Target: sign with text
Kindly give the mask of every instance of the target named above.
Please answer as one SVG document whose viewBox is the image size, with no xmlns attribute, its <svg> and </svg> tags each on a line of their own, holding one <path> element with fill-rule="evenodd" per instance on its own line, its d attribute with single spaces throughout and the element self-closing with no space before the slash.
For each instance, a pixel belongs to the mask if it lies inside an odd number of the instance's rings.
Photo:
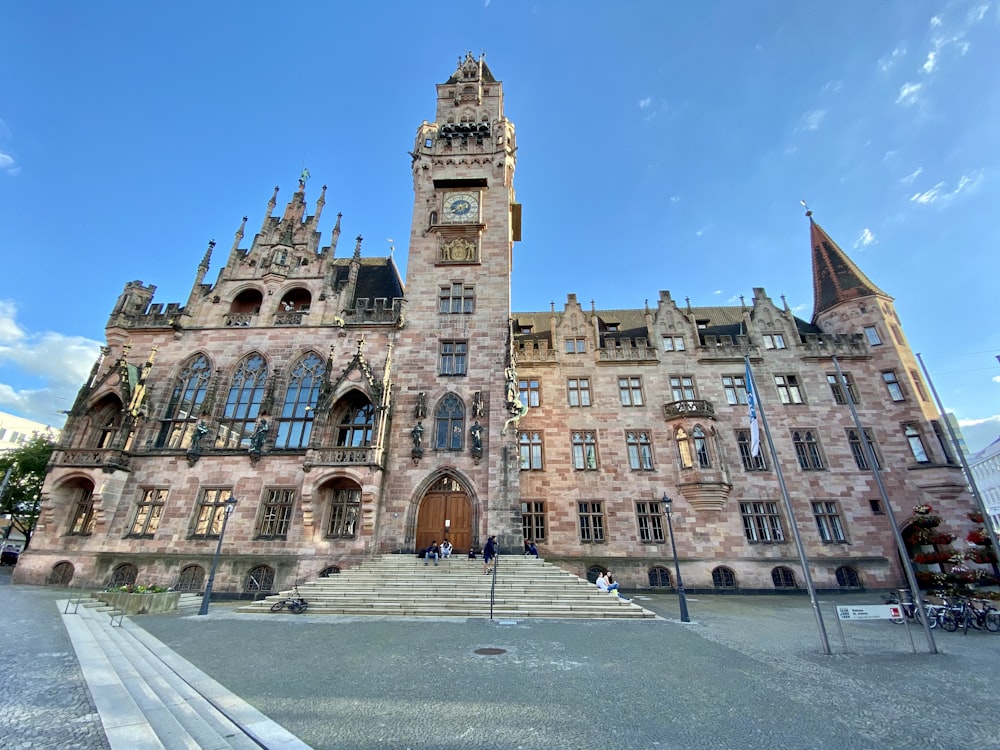
<svg viewBox="0 0 1000 750">
<path fill-rule="evenodd" d="M 900 605 L 896 604 L 888 605 L 863 605 L 859 606 L 853 605 L 837 607 L 838 618 L 843 621 L 848 620 L 854 621 L 867 620 L 890 619 L 901 619 L 903 615 Z"/>
</svg>

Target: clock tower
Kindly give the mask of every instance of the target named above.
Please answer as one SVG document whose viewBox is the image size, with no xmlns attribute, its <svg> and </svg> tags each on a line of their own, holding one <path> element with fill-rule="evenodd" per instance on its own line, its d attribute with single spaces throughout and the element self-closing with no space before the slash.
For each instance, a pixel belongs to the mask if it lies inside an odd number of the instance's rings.
<svg viewBox="0 0 1000 750">
<path fill-rule="evenodd" d="M 459 59 L 457 69 L 446 82 L 438 85 L 435 121 L 421 123 L 411 152 L 414 200 L 407 266 L 404 321 L 398 336 L 393 416 L 392 467 L 383 506 L 381 546 L 418 549 L 447 537 L 461 553 L 471 546 L 481 550 L 488 537 L 496 535 L 503 551 L 521 547 L 517 434 L 511 419 L 520 413 L 510 327 L 510 282 L 513 243 L 520 238 L 520 205 L 516 203 L 513 185 L 516 149 L 514 127 L 504 116 L 502 83 L 495 79 L 483 57 L 476 59 L 471 53 Z"/>
</svg>

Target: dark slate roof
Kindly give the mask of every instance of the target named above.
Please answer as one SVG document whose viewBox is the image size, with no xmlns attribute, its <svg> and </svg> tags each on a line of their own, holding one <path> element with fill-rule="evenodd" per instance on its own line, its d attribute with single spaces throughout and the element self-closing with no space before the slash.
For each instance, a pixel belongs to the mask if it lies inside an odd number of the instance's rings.
<svg viewBox="0 0 1000 750">
<path fill-rule="evenodd" d="M 860 298 L 879 295 L 889 297 L 886 293 L 873 284 L 846 254 L 810 216 L 810 235 L 812 250 L 814 295 L 814 321 L 815 316 L 843 302 Z"/>
<path fill-rule="evenodd" d="M 385 298 L 390 301 L 404 296 L 404 289 L 398 269 L 391 257 L 363 257 L 359 259 L 360 265 L 354 298 L 348 302 L 352 307 L 357 298 Z M 333 283 L 335 288 L 342 282 L 346 282 L 349 276 L 351 258 L 337 258 L 332 261 L 334 265 L 334 274 Z"/>
</svg>

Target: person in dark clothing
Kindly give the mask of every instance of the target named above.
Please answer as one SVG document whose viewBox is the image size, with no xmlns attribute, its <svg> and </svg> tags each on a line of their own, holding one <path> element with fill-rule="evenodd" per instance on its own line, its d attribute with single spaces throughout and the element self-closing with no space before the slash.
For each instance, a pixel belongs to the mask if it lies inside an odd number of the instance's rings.
<svg viewBox="0 0 1000 750">
<path fill-rule="evenodd" d="M 425 558 L 425 566 L 428 565 L 429 560 L 433 558 L 436 567 L 440 558 L 440 548 L 435 539 L 425 550 L 424 560 Z"/>
<path fill-rule="evenodd" d="M 484 575 L 492 571 L 495 564 L 495 559 L 497 552 L 497 547 L 495 539 L 495 536 L 490 536 L 488 539 L 483 551 L 484 567 Z"/>
</svg>

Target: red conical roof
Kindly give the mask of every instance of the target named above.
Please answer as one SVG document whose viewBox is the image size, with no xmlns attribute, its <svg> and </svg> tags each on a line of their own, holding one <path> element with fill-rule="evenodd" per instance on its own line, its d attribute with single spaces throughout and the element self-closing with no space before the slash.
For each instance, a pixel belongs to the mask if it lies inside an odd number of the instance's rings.
<svg viewBox="0 0 1000 750">
<path fill-rule="evenodd" d="M 810 217 L 810 237 L 812 249 L 814 292 L 814 309 L 813 318 L 843 302 L 871 296 L 882 296 L 892 298 L 874 284 L 814 220 Z"/>
</svg>

